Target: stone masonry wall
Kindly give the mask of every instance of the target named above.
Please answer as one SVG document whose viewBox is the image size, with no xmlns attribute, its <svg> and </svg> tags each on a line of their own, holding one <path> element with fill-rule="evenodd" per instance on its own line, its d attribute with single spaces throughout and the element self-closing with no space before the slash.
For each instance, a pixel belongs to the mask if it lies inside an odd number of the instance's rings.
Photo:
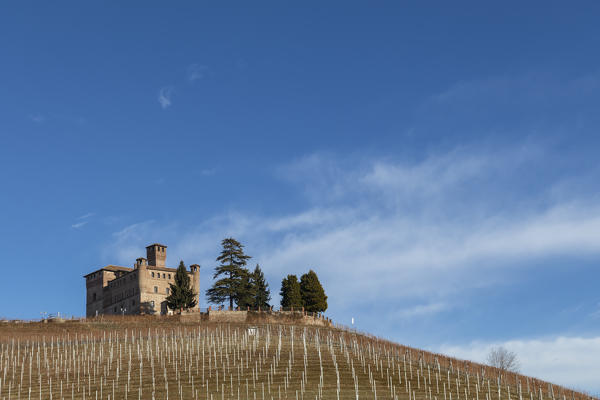
<svg viewBox="0 0 600 400">
<path fill-rule="evenodd" d="M 246 322 L 248 311 L 239 311 L 217 310 L 208 310 L 208 320 L 212 322 L 233 322 L 242 323 Z"/>
<path fill-rule="evenodd" d="M 331 322 L 327 319 L 322 317 L 307 315 L 301 312 L 268 312 L 246 311 L 212 310 L 208 310 L 208 321 L 215 322 L 238 323 L 266 323 L 295 324 L 319 326 L 331 326 Z"/>
</svg>

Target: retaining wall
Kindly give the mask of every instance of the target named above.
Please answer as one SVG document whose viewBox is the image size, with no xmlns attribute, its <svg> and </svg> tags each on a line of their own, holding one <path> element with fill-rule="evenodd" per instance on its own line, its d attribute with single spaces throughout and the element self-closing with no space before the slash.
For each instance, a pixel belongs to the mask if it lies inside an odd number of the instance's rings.
<svg viewBox="0 0 600 400">
<path fill-rule="evenodd" d="M 268 323 L 291 324 L 300 324 L 316 326 L 331 326 L 331 321 L 321 316 L 311 315 L 307 315 L 300 311 L 281 311 L 277 312 L 265 311 L 240 311 L 218 310 L 208 310 L 208 320 L 214 322 L 252 323 Z"/>
</svg>

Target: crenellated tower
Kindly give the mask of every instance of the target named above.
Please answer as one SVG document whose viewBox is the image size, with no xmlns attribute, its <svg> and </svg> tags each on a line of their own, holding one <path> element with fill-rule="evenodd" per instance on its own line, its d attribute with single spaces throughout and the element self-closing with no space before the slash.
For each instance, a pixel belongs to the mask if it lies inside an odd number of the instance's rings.
<svg viewBox="0 0 600 400">
<path fill-rule="evenodd" d="M 155 243 L 146 247 L 148 265 L 153 266 L 161 267 L 165 267 L 166 263 L 166 250 L 167 246 L 161 244 Z"/>
</svg>

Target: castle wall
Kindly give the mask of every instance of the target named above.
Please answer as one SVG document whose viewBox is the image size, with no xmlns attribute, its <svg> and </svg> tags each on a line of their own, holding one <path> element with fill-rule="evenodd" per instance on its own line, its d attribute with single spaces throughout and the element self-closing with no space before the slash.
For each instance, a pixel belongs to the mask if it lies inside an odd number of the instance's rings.
<svg viewBox="0 0 600 400">
<path fill-rule="evenodd" d="M 102 299 L 103 301 L 102 270 L 89 276 L 86 281 L 86 316 L 94 316 L 97 314 L 102 314 L 103 310 Z"/>
<path fill-rule="evenodd" d="M 140 285 L 141 297 L 140 299 L 144 313 L 151 314 L 167 314 L 166 298 L 169 294 L 170 284 L 174 284 L 175 273 L 176 269 L 164 268 L 154 268 L 149 265 L 145 271 L 140 271 Z M 195 285 L 200 279 L 194 275 L 200 275 L 188 272 L 190 279 L 195 291 L 199 292 L 199 284 Z"/>
<path fill-rule="evenodd" d="M 208 310 L 208 320 L 212 322 L 233 322 L 242 323 L 246 322 L 247 317 L 248 313 L 247 311 L 240 311 L 218 310 Z"/>
<path fill-rule="evenodd" d="M 145 271 L 141 271 L 140 278 L 141 297 L 140 300 L 142 305 L 143 313 L 148 314 L 163 314 L 167 313 L 166 298 L 169 294 L 168 291 L 170 283 L 174 283 L 174 277 L 175 271 L 166 271 L 161 268 L 160 270 L 149 266 Z"/>
<path fill-rule="evenodd" d="M 108 281 L 106 286 L 103 289 L 103 313 L 109 315 L 135 314 L 139 313 L 140 301 L 140 296 L 137 278 L 138 271 L 134 270 L 118 278 Z M 115 273 L 107 272 L 110 274 L 114 277 Z"/>
<path fill-rule="evenodd" d="M 266 323 L 297 324 L 319 326 L 331 326 L 331 322 L 327 319 L 318 316 L 306 315 L 302 311 L 290 312 L 263 312 L 251 311 L 217 310 L 208 310 L 208 321 L 214 322 L 235 323 L 257 323 L 255 324 Z"/>
</svg>

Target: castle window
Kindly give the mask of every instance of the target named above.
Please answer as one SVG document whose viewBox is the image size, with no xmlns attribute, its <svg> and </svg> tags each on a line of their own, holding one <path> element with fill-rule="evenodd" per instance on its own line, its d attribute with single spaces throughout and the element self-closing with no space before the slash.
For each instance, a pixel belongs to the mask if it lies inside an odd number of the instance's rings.
<svg viewBox="0 0 600 400">
<path fill-rule="evenodd" d="M 151 275 L 153 278 L 155 276 L 154 272 L 152 272 Z"/>
<path fill-rule="evenodd" d="M 168 296 L 170 289 L 169 288 L 166 288 L 166 293 Z"/>
<path fill-rule="evenodd" d="M 93 293 L 92 295 L 93 301 L 96 301 L 96 293 Z"/>
<path fill-rule="evenodd" d="M 163 274 L 163 278 L 166 278 L 166 274 L 164 272 Z"/>
<path fill-rule="evenodd" d="M 171 279 L 171 274 L 168 274 L 168 279 Z"/>
<path fill-rule="evenodd" d="M 152 308 L 154 308 L 155 304 L 155 303 L 153 299 L 150 303 Z"/>
<path fill-rule="evenodd" d="M 158 293 L 158 287 L 156 286 L 154 286 L 154 293 Z"/>
</svg>

